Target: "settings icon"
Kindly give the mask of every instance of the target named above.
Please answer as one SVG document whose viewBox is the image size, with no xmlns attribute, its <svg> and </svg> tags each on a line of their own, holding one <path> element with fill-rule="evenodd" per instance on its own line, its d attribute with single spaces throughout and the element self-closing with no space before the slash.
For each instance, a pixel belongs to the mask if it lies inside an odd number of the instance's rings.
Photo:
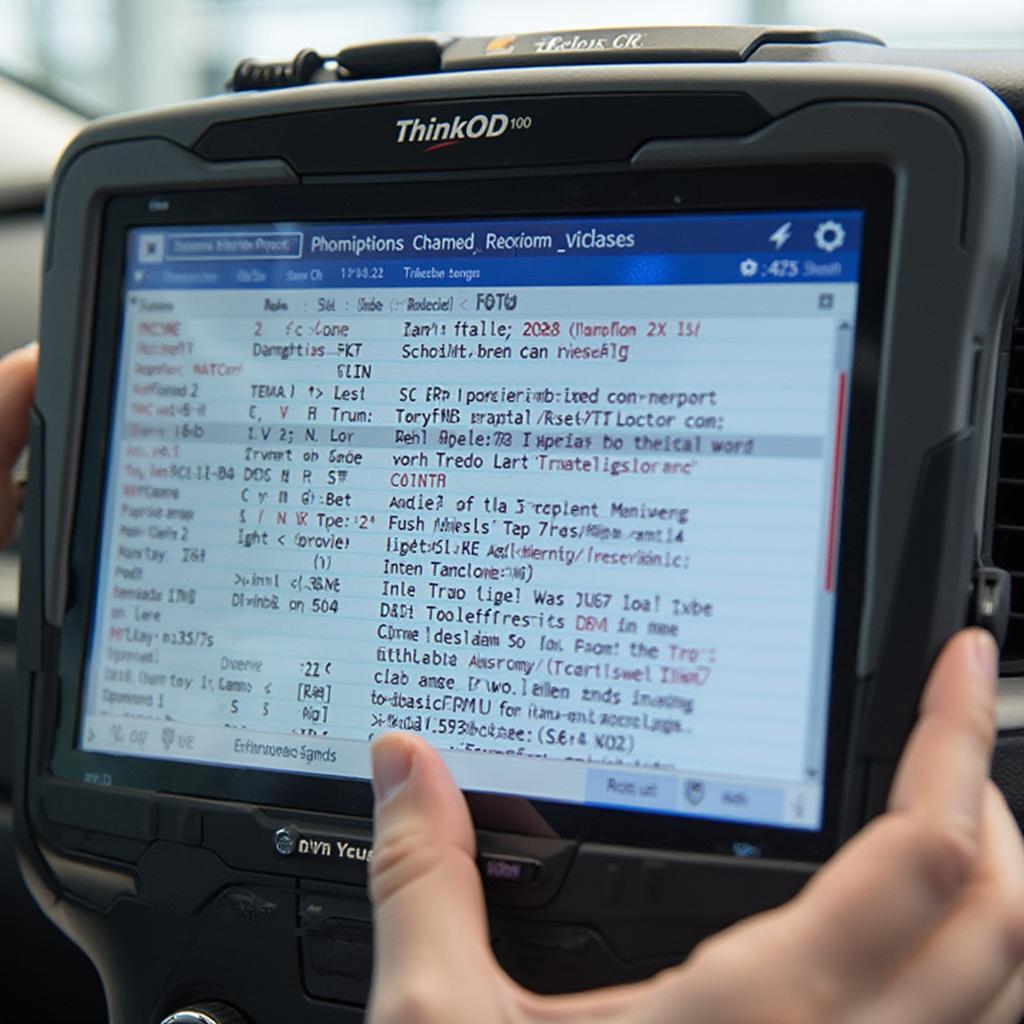
<svg viewBox="0 0 1024 1024">
<path fill-rule="evenodd" d="M 739 269 L 742 276 L 747 277 L 752 277 L 756 275 L 759 269 L 758 261 L 750 258 L 742 260 L 739 265 Z"/>
<path fill-rule="evenodd" d="M 816 246 L 820 249 L 830 253 L 842 246 L 845 240 L 845 230 L 839 222 L 832 220 L 827 220 L 818 224 L 814 232 L 814 239 Z"/>
</svg>

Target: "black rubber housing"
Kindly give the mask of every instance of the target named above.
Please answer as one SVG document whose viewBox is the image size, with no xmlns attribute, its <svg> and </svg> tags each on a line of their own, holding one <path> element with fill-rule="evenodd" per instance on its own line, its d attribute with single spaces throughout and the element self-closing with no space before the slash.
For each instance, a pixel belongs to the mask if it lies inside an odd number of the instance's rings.
<svg viewBox="0 0 1024 1024">
<path fill-rule="evenodd" d="M 32 463 L 23 546 L 18 764 L 14 802 L 23 868 L 36 900 L 89 955 L 103 977 L 113 1024 L 152 1024 L 173 1010 L 198 1002 L 223 1001 L 258 1023 L 362 1019 L 370 967 L 370 914 L 365 891 L 365 860 L 319 866 L 274 855 L 272 834 L 284 825 L 369 846 L 369 820 L 308 809 L 300 778 L 273 804 L 162 792 L 61 776 L 53 770 L 61 694 L 60 658 L 67 621 L 92 583 L 69 576 L 93 358 L 104 210 L 112 199 L 198 190 L 312 186 L 330 181 L 405 183 L 439 177 L 603 170 L 625 174 L 672 169 L 714 174 L 725 168 L 882 166 L 894 183 L 873 424 L 874 443 L 862 527 L 866 542 L 862 566 L 839 566 L 860 575 L 863 598 L 855 634 L 837 638 L 856 674 L 839 839 L 880 810 L 929 666 L 946 638 L 964 623 L 984 500 L 980 484 L 989 454 L 997 348 L 1019 271 L 1023 144 L 1011 114 L 987 89 L 963 78 L 931 71 L 840 65 L 756 64 L 771 41 L 729 38 L 715 54 L 736 46 L 747 64 L 659 63 L 529 67 L 341 83 L 234 96 L 95 123 L 78 136 L 61 162 L 50 196 L 40 376 L 31 434 Z M 539 838 L 502 831 L 479 833 L 481 855 L 532 860 L 541 866 L 531 885 L 488 885 L 494 947 L 511 974 L 539 991 L 564 991 L 644 977 L 684 956 L 700 938 L 751 913 L 779 904 L 796 893 L 817 864 L 798 860 L 750 860 L 689 851 Z M 310 154 L 306 132 L 392 121 L 396 111 L 499 100 L 552 119 L 546 145 L 500 154 L 496 165 L 449 150 L 441 167 L 417 153 L 391 163 L 381 145 L 359 156 Z M 710 115 L 673 125 L 673 111 L 707 111 L 724 102 L 723 131 Z M 788 46 L 827 53 L 828 38 L 778 41 Z M 879 49 L 866 39 L 839 48 Z M 587 133 L 569 121 L 582 111 Z"/>
</svg>

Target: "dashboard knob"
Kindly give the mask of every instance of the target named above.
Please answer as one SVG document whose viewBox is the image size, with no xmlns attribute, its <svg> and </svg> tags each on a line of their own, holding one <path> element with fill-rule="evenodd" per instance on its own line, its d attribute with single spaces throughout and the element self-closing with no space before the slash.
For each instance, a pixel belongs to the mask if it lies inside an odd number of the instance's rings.
<svg viewBox="0 0 1024 1024">
<path fill-rule="evenodd" d="M 233 1008 L 220 1002 L 210 1002 L 191 1006 L 175 1012 L 164 1018 L 161 1024 L 248 1024 L 246 1018 Z"/>
</svg>

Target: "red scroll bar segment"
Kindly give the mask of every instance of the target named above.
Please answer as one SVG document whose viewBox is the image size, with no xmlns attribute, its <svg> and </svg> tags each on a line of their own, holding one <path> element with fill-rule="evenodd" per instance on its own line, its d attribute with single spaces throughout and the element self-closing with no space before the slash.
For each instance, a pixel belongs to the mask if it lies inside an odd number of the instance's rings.
<svg viewBox="0 0 1024 1024">
<path fill-rule="evenodd" d="M 843 449 L 843 428 L 846 409 L 847 373 L 841 372 L 838 377 L 832 475 L 830 499 L 825 579 L 825 591 L 834 592 L 837 555 L 836 548 L 838 525 L 840 485 L 842 466 L 841 462 Z"/>
</svg>

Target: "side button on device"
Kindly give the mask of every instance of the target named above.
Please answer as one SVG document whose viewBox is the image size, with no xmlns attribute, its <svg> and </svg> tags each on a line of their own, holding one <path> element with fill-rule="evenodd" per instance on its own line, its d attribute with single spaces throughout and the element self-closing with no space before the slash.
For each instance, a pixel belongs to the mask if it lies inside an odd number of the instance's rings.
<svg viewBox="0 0 1024 1024">
<path fill-rule="evenodd" d="M 486 881 L 491 882 L 521 886 L 531 885 L 537 882 L 541 875 L 542 865 L 539 861 L 529 858 L 502 855 L 498 854 L 481 853 L 478 857 L 478 863 L 481 874 Z"/>
<path fill-rule="evenodd" d="M 535 835 L 517 835 L 477 830 L 477 866 L 486 889 L 488 902 L 492 910 L 502 907 L 519 909 L 545 905 L 554 899 L 564 882 L 577 848 L 574 841 Z M 519 800 L 526 808 L 503 806 L 500 813 L 509 814 L 507 822 L 517 824 L 522 823 L 523 831 L 543 820 L 525 801 Z M 470 802 L 474 814 L 493 812 L 493 806 Z"/>
</svg>

